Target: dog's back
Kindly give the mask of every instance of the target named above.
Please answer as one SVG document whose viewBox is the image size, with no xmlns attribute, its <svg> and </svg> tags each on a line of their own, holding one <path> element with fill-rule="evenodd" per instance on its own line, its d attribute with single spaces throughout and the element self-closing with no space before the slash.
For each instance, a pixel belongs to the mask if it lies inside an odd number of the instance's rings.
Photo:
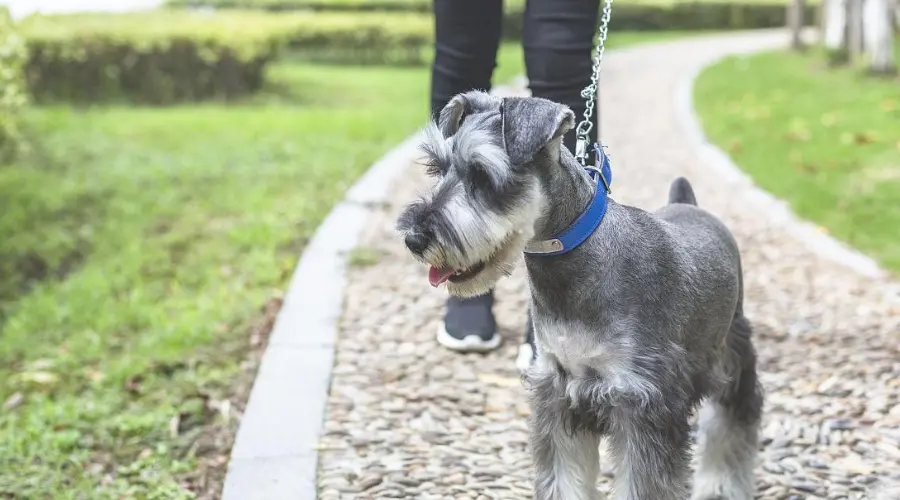
<svg viewBox="0 0 900 500">
<path fill-rule="evenodd" d="M 731 321 L 730 314 L 725 311 L 716 311 L 714 304 L 721 307 L 731 300 L 735 301 L 732 311 L 737 315 L 742 314 L 743 291 L 741 261 L 737 243 L 727 226 L 718 218 L 699 206 L 691 184 L 684 178 L 679 177 L 670 185 L 668 204 L 656 211 L 655 215 L 667 223 L 663 227 L 671 237 L 692 269 L 691 275 L 694 279 L 696 288 L 694 292 L 704 296 L 704 300 L 698 302 L 699 309 L 696 313 L 712 313 L 720 317 L 720 321 Z M 728 290 L 728 298 L 721 296 Z"/>
<path fill-rule="evenodd" d="M 689 181 L 683 177 L 679 177 L 670 185 L 668 204 L 655 212 L 655 215 L 672 224 L 668 228 L 670 233 L 679 242 L 691 246 L 696 245 L 707 246 L 711 244 L 721 253 L 719 258 L 728 257 L 739 266 L 739 254 L 736 242 L 727 226 L 715 216 L 699 207 L 695 193 Z"/>
</svg>

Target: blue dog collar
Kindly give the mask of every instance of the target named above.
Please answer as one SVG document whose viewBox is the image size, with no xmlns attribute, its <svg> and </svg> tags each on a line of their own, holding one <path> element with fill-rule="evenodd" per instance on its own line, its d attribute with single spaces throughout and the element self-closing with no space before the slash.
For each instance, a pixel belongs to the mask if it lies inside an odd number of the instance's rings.
<svg viewBox="0 0 900 500">
<path fill-rule="evenodd" d="M 584 167 L 596 184 L 595 193 L 591 203 L 576 219 L 568 229 L 553 239 L 529 242 L 526 246 L 524 253 L 528 255 L 534 255 L 551 256 L 564 254 L 574 249 L 584 242 L 596 229 L 602 221 L 606 213 L 612 176 L 609 158 L 601 145 L 594 143 L 595 156 L 600 160 L 600 168 L 593 166 Z"/>
</svg>

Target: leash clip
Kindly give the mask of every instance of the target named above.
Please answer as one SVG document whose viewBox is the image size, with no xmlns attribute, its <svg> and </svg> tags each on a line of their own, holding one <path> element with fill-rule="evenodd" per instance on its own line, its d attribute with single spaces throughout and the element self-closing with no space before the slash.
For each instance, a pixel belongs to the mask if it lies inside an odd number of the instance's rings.
<svg viewBox="0 0 900 500">
<path fill-rule="evenodd" d="M 579 134 L 579 136 L 577 139 L 575 151 L 575 157 L 584 168 L 586 165 L 587 152 L 588 142 L 587 138 Z"/>
<path fill-rule="evenodd" d="M 607 194 L 611 194 L 610 182 L 611 170 L 609 157 L 605 151 L 605 147 L 599 143 L 593 143 L 593 149 L 595 156 L 595 164 L 589 166 L 585 164 L 584 156 L 579 157 L 583 167 L 594 180 L 602 182 Z M 596 165 L 599 161 L 599 167 Z"/>
</svg>

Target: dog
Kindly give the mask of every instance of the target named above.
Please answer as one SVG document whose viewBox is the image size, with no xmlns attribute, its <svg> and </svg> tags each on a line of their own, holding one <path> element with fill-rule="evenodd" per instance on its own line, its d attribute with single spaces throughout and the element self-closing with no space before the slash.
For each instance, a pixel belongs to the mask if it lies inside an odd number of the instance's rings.
<svg viewBox="0 0 900 500">
<path fill-rule="evenodd" d="M 471 297 L 488 291 L 524 257 L 537 347 L 536 358 L 523 377 L 531 405 L 530 444 L 534 469 L 534 498 L 540 500 L 584 500 L 600 498 L 597 486 L 600 438 L 607 438 L 607 450 L 615 462 L 614 498 L 620 500 L 751 500 L 755 494 L 754 473 L 763 395 L 757 376 L 751 324 L 744 315 L 741 259 L 736 240 L 721 221 L 699 207 L 690 182 L 680 177 L 671 184 L 668 203 L 653 213 L 605 199 L 605 213 L 583 242 L 565 251 L 527 251 L 553 241 L 570 227 L 606 191 L 562 144 L 562 136 L 576 125 L 574 113 L 564 105 L 533 97 L 500 98 L 478 90 L 455 95 L 424 131 L 425 168 L 437 181 L 428 193 L 407 205 L 397 219 L 397 229 L 412 257 L 430 266 L 429 279 L 433 286 L 446 284 L 448 293 Z M 691 418 L 699 407 L 697 470 L 691 475 Z"/>
</svg>

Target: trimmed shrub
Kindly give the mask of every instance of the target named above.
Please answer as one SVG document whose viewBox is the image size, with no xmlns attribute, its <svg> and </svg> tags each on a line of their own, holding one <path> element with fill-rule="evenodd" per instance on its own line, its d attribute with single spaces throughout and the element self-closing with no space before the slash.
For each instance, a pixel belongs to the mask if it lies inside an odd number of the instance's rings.
<svg viewBox="0 0 900 500">
<path fill-rule="evenodd" d="M 223 9 L 257 9 L 275 11 L 293 11 L 297 10 L 371 12 L 375 11 L 392 12 L 432 12 L 432 0 L 168 0 L 167 5 L 172 7 L 185 8 L 209 7 Z"/>
<path fill-rule="evenodd" d="M 346 62 L 420 61 L 423 56 L 422 48 L 432 40 L 432 26 L 426 15 L 370 15 L 294 13 L 274 14 L 259 11 L 193 12 L 163 10 L 141 13 L 38 16 L 21 23 L 30 52 L 25 72 L 31 93 L 37 101 L 97 101 L 123 98 L 139 103 L 162 104 L 218 98 L 231 99 L 259 90 L 263 82 L 265 66 L 287 47 L 305 57 Z"/>
<path fill-rule="evenodd" d="M 648 2 L 614 2 L 609 31 L 663 31 L 742 30 L 785 27 L 787 20 L 787 4 L 749 1 L 734 2 L 714 1 L 699 1 L 695 2 L 660 3 Z M 504 18 L 504 37 L 508 39 L 521 39 L 524 7 L 517 11 L 515 6 L 508 6 Z M 809 26 L 815 23 L 817 6 L 807 3 L 806 7 L 805 20 Z"/>
<path fill-rule="evenodd" d="M 23 38 L 18 35 L 8 12 L 5 7 L 0 7 L 0 161 L 9 161 L 19 150 L 23 144 L 20 117 L 21 111 L 28 101 L 23 74 L 23 68 L 27 54 Z"/>
<path fill-rule="evenodd" d="M 432 45 L 434 28 L 432 16 L 423 14 L 371 12 L 367 13 L 315 13 L 267 14 L 271 17 L 280 18 L 279 22 L 284 24 L 280 36 L 292 55 L 311 61 L 332 63 L 361 64 L 418 65 L 426 61 L 426 49 Z"/>
<path fill-rule="evenodd" d="M 610 30 L 737 30 L 781 27 L 786 25 L 787 0 L 743 0 L 732 2 L 718 0 L 685 2 L 662 0 L 629 0 L 616 2 L 613 7 L 613 19 Z M 207 7 L 223 9 L 240 9 L 335 11 L 391 11 L 432 12 L 432 0 L 169 0 L 168 5 L 175 7 Z M 504 38 L 514 40 L 521 39 L 525 0 L 506 0 L 503 27 Z M 811 25 L 815 17 L 817 1 L 807 2 L 806 18 Z"/>
<path fill-rule="evenodd" d="M 233 98 L 253 91 L 261 86 L 263 68 L 275 55 L 277 40 L 273 35 L 232 15 L 211 17 L 188 14 L 145 13 L 141 14 L 108 14 L 37 16 L 22 22 L 22 32 L 27 41 L 29 55 L 26 67 L 26 76 L 30 92 L 36 101 L 97 101 L 123 98 L 142 103 L 161 104 L 218 97 Z"/>
</svg>

